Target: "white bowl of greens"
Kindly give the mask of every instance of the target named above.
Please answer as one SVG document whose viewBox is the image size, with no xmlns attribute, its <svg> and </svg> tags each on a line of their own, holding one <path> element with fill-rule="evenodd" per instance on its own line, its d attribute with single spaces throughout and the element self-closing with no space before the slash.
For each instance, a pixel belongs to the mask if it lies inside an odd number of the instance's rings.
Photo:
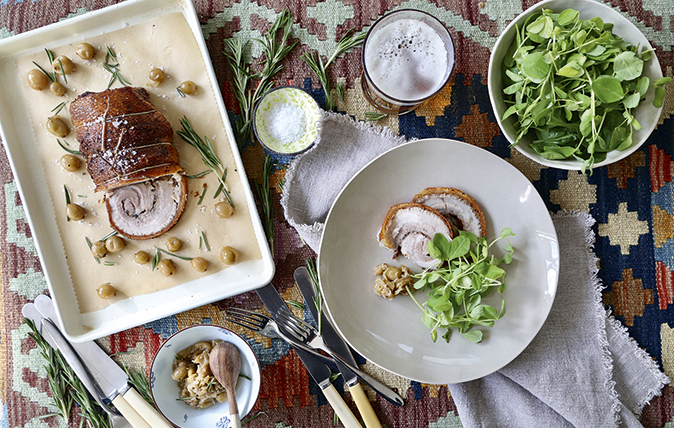
<svg viewBox="0 0 674 428">
<path fill-rule="evenodd" d="M 660 65 L 647 39 L 636 26 L 618 12 L 606 5 L 593 0 L 545 0 L 526 10 L 508 25 L 493 47 L 488 70 L 488 86 L 490 98 L 497 120 L 506 138 L 524 155 L 543 165 L 562 169 L 588 171 L 623 159 L 638 149 L 653 131 L 660 117 L 665 83 Z"/>
</svg>

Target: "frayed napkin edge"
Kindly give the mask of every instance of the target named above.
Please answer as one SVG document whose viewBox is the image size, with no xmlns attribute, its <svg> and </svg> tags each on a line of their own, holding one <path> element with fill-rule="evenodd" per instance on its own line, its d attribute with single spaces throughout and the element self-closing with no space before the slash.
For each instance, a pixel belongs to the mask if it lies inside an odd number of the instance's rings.
<svg viewBox="0 0 674 428">
<path fill-rule="evenodd" d="M 611 310 L 604 309 L 602 294 L 605 287 L 599 276 L 599 260 L 594 251 L 596 237 L 591 227 L 597 222 L 589 213 L 578 211 L 562 210 L 556 213 L 551 213 L 552 219 L 573 216 L 581 218 L 585 230 L 586 248 L 588 252 L 588 258 L 590 274 L 590 283 L 593 289 L 596 311 L 595 317 L 600 333 L 599 337 L 602 350 L 605 384 L 608 389 L 613 400 L 612 407 L 614 414 L 614 421 L 618 427 L 622 423 L 620 414 L 622 403 L 612 376 L 614 363 L 609 344 L 606 323 L 611 323 L 618 333 L 627 338 L 634 346 L 634 355 L 646 365 L 651 373 L 657 373 L 656 378 L 659 385 L 654 389 L 649 389 L 648 394 L 643 400 L 636 404 L 636 408 L 629 409 L 636 415 L 640 416 L 643 409 L 655 396 L 660 396 L 665 385 L 669 384 L 671 381 L 667 375 L 661 371 L 657 364 L 649 354 L 643 349 L 638 344 L 629 334 L 628 329 L 614 317 Z"/>
<path fill-rule="evenodd" d="M 588 256 L 589 282 L 591 285 L 593 298 L 596 310 L 594 316 L 597 332 L 598 330 L 602 357 L 602 361 L 604 384 L 608 391 L 612 401 L 611 407 L 615 424 L 618 427 L 621 423 L 621 403 L 619 395 L 616 390 L 612 374 L 613 370 L 613 358 L 611 355 L 606 328 L 606 315 L 602 298 L 602 292 L 605 287 L 599 277 L 598 259 L 594 251 L 596 237 L 592 227 L 597 221 L 589 214 L 581 211 L 562 210 L 556 213 L 551 213 L 552 218 L 576 217 L 581 219 L 584 230 L 586 249 Z"/>
<path fill-rule="evenodd" d="M 317 150 L 322 140 L 320 132 L 314 144 L 310 149 L 296 157 L 286 172 L 285 177 L 286 184 L 282 192 L 280 202 L 284 212 L 284 216 L 290 225 L 296 229 L 304 241 L 316 252 L 318 252 L 324 226 L 324 222 L 316 222 L 312 224 L 297 223 L 288 210 L 288 192 L 285 190 L 290 186 L 286 185 L 295 179 L 296 170 L 296 166 L 303 157 Z M 416 138 L 408 139 L 396 134 L 393 130 L 387 127 L 357 120 L 350 116 L 345 114 L 330 112 L 321 109 L 320 129 L 323 130 L 323 123 L 327 120 L 333 120 L 340 123 L 353 126 L 364 132 L 369 132 L 381 137 L 394 139 L 398 141 L 398 145 L 417 140 Z M 314 237 L 318 238 L 314 241 Z"/>
</svg>

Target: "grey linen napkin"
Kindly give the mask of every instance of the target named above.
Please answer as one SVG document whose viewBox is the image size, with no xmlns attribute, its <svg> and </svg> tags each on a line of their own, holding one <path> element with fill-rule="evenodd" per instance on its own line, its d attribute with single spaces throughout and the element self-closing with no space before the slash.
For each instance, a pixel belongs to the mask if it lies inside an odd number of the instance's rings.
<svg viewBox="0 0 674 428">
<path fill-rule="evenodd" d="M 669 380 L 645 351 L 641 350 L 618 321 L 604 309 L 601 300 L 601 284 L 597 276 L 597 260 L 592 250 L 594 236 L 591 227 L 595 220 L 586 213 L 557 213 L 553 217 L 560 244 L 560 275 L 557 294 L 550 315 L 538 335 L 519 357 L 499 371 L 481 379 L 461 384 L 448 385 L 464 427 L 593 427 L 641 427 L 636 416 L 653 396 L 657 395 Z M 331 205 L 341 190 L 357 172 L 380 154 L 407 141 L 387 129 L 356 121 L 347 116 L 324 112 L 321 136 L 313 148 L 295 159 L 288 171 L 281 201 L 286 219 L 313 250 L 318 250 L 324 223 Z"/>
</svg>

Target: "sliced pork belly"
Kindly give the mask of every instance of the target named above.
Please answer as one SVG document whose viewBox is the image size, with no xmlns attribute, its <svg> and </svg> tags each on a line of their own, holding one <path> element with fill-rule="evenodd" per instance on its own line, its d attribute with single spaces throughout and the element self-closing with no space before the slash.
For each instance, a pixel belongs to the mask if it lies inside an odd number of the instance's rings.
<svg viewBox="0 0 674 428">
<path fill-rule="evenodd" d="M 179 164 L 178 152 L 173 145 L 173 133 L 170 123 L 151 103 L 149 94 L 144 88 L 124 87 L 100 92 L 84 92 L 73 101 L 69 109 L 72 121 L 76 128 L 81 153 L 85 159 L 88 172 L 96 186 L 95 191 L 105 191 L 108 211 L 111 226 L 121 234 L 131 239 L 147 239 L 158 236 L 167 231 L 177 222 L 185 207 L 187 188 L 185 179 L 179 176 L 183 171 Z"/>
<path fill-rule="evenodd" d="M 436 210 L 444 216 L 458 229 L 472 232 L 477 236 L 486 236 L 487 231 L 485 219 L 483 213 L 473 198 L 460 190 L 454 188 L 442 187 L 433 187 L 426 189 L 414 196 L 413 202 L 426 205 Z"/>
<path fill-rule="evenodd" d="M 108 191 L 106 195 L 106 204 L 111 227 L 123 235 L 132 239 L 149 239 L 160 235 L 171 228 L 178 220 L 186 205 L 186 177 L 176 174 L 174 175 L 140 182 L 116 188 Z"/>
<path fill-rule="evenodd" d="M 406 258 L 420 267 L 425 268 L 431 267 L 438 262 L 430 256 L 427 249 L 427 244 L 437 232 L 444 235 L 450 240 L 455 236 L 452 226 L 444 216 L 434 209 L 422 204 L 408 202 L 395 205 L 388 212 L 380 230 L 378 236 L 381 245 L 395 252 L 396 256 L 399 252 Z"/>
</svg>

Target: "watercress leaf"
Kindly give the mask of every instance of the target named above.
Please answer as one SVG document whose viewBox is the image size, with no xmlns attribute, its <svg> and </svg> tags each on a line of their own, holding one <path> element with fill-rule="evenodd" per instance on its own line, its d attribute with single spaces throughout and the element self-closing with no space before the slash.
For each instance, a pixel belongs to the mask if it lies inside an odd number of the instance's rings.
<svg viewBox="0 0 674 428">
<path fill-rule="evenodd" d="M 653 105 L 657 108 L 659 108 L 663 106 L 664 99 L 665 95 L 665 91 L 664 87 L 660 86 L 655 86 L 654 91 L 654 96 Z"/>
<path fill-rule="evenodd" d="M 473 343 L 480 343 L 483 339 L 483 335 L 482 331 L 478 330 L 474 330 L 470 331 L 461 333 L 466 339 Z"/>
<path fill-rule="evenodd" d="M 566 9 L 559 14 L 557 21 L 560 25 L 565 26 L 569 24 L 577 22 L 579 18 L 579 11 L 572 9 Z"/>
<path fill-rule="evenodd" d="M 622 102 L 625 107 L 629 109 L 631 109 L 635 108 L 639 105 L 641 98 L 642 95 L 638 92 L 637 93 L 633 93 L 625 97 Z"/>
<path fill-rule="evenodd" d="M 670 83 L 672 80 L 673 79 L 669 76 L 665 76 L 667 77 L 660 78 L 655 80 L 654 82 L 654 86 L 658 87 L 659 86 L 663 86 L 666 84 Z"/>
<path fill-rule="evenodd" d="M 516 93 L 521 90 L 524 85 L 522 81 L 520 81 L 508 86 L 503 90 L 504 94 L 509 95 L 515 94 Z"/>
<path fill-rule="evenodd" d="M 515 236 L 511 228 L 504 228 L 500 233 L 500 238 L 504 238 L 512 236 Z"/>
<path fill-rule="evenodd" d="M 501 120 L 504 120 L 511 116 L 519 111 L 518 105 L 514 104 L 515 105 L 511 105 L 504 113 Z"/>
<path fill-rule="evenodd" d="M 471 243 L 469 238 L 464 235 L 459 235 L 452 240 L 449 244 L 446 249 L 443 249 L 443 259 L 447 260 L 451 260 L 465 256 L 469 252 Z"/>
<path fill-rule="evenodd" d="M 638 79 L 635 90 L 643 97 L 646 93 L 648 89 L 650 84 L 650 80 L 648 76 L 643 76 Z"/>
<path fill-rule="evenodd" d="M 479 263 L 475 268 L 475 272 L 487 278 L 492 279 L 496 279 L 502 276 L 506 272 L 501 268 L 489 263 Z"/>
<path fill-rule="evenodd" d="M 624 96 L 623 88 L 619 80 L 609 76 L 604 75 L 599 77 L 592 82 L 592 89 L 600 100 L 605 103 L 613 103 L 621 100 Z"/>
<path fill-rule="evenodd" d="M 503 317 L 506 313 L 506 301 L 504 300 L 502 300 L 500 312 L 499 310 L 499 319 Z"/>
<path fill-rule="evenodd" d="M 560 76 L 566 77 L 570 77 L 572 78 L 581 76 L 584 74 L 584 70 L 579 64 L 574 61 L 570 61 L 555 73 Z"/>
<path fill-rule="evenodd" d="M 423 277 L 419 279 L 414 283 L 413 287 L 418 290 L 418 289 L 422 289 L 427 283 L 426 279 L 427 278 Z"/>
<path fill-rule="evenodd" d="M 632 117 L 630 124 L 634 130 L 641 130 L 642 127 L 641 126 L 637 119 L 634 117 Z"/>
<path fill-rule="evenodd" d="M 632 133 L 629 133 L 624 139 L 618 146 L 615 150 L 622 151 L 626 150 L 632 146 L 633 142 Z"/>
<path fill-rule="evenodd" d="M 432 340 L 434 344 L 437 340 L 438 333 L 436 329 L 432 329 L 431 334 L 431 340 Z"/>
<path fill-rule="evenodd" d="M 613 66 L 615 78 L 621 81 L 633 80 L 639 78 L 643 72 L 643 62 L 633 51 L 625 51 L 615 57 Z"/>
<path fill-rule="evenodd" d="M 524 56 L 521 67 L 522 73 L 533 82 L 540 83 L 546 78 L 550 70 L 550 64 L 547 63 L 544 58 L 544 54 L 540 52 L 533 52 Z"/>
<path fill-rule="evenodd" d="M 434 329 L 435 325 L 436 325 L 437 321 L 435 318 L 430 315 L 426 313 L 425 312 L 422 316 L 422 321 L 428 328 L 433 329 Z"/>
<path fill-rule="evenodd" d="M 520 82 L 524 80 L 524 78 L 518 73 L 510 69 L 506 69 L 505 72 L 506 75 L 514 82 Z"/>
</svg>

